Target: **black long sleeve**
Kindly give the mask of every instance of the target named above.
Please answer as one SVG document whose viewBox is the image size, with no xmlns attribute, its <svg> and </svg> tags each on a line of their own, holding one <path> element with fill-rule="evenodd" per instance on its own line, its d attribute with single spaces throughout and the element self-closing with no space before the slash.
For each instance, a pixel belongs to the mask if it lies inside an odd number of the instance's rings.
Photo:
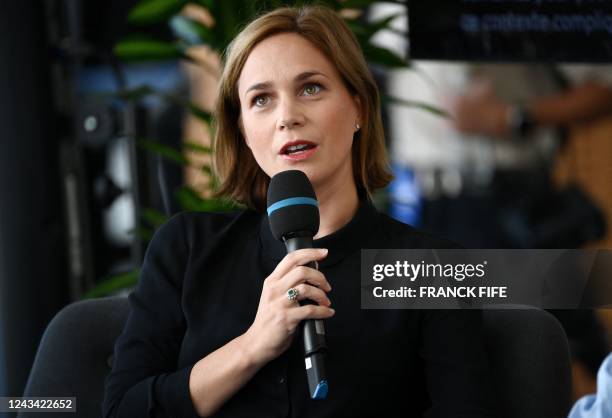
<svg viewBox="0 0 612 418">
<path fill-rule="evenodd" d="M 360 262 L 361 248 L 447 248 L 447 243 L 416 231 L 379 213 L 367 201 L 362 203 L 355 217 L 343 228 L 314 242 L 315 247 L 329 248 L 329 255 L 319 265 L 332 287 L 329 296 L 336 311 L 335 316 L 325 321 L 328 353 L 326 365 L 330 388 L 327 400 L 317 401 L 309 399 L 301 340 L 297 337 L 287 351 L 264 366 L 216 412 L 215 417 L 399 417 L 433 417 L 478 418 L 487 417 L 487 366 L 480 334 L 480 311 L 361 310 Z M 137 288 L 130 296 L 131 312 L 124 331 L 116 343 L 114 366 L 106 382 L 106 396 L 103 406 L 104 417 L 196 417 L 188 386 L 190 371 L 195 363 L 246 331 L 254 321 L 264 280 L 285 255 L 284 245 L 272 237 L 265 215 L 250 211 L 230 214 L 188 213 L 175 216 L 157 232 L 148 249 Z"/>
<path fill-rule="evenodd" d="M 188 388 L 191 365 L 176 369 L 181 345 L 186 329 L 186 325 L 181 306 L 182 280 L 187 263 L 188 251 L 183 230 L 181 215 L 175 217 L 157 231 L 147 250 L 137 289 L 129 295 L 130 312 L 124 331 L 116 343 L 113 368 L 107 380 L 105 400 L 103 406 L 103 416 L 107 417 L 164 416 L 191 416 L 195 414 Z"/>
</svg>

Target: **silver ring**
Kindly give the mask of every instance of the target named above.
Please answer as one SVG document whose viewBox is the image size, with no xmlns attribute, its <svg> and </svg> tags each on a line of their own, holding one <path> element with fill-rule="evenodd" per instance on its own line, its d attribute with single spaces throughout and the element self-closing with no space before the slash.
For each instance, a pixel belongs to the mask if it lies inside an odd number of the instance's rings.
<svg viewBox="0 0 612 418">
<path fill-rule="evenodd" d="M 288 289 L 287 292 L 287 297 L 290 301 L 294 301 L 297 300 L 299 293 L 298 289 L 291 287 L 293 288 Z"/>
</svg>

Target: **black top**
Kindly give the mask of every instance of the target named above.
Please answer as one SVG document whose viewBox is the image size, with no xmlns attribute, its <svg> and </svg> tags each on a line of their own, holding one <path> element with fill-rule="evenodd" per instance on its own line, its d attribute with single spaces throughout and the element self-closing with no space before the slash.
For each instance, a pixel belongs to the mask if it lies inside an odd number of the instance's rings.
<svg viewBox="0 0 612 418">
<path fill-rule="evenodd" d="M 217 411 L 215 417 L 418 417 L 427 409 L 431 409 L 428 417 L 463 418 L 488 416 L 485 409 L 487 386 L 486 360 L 481 339 L 481 313 L 477 311 L 360 310 L 360 248 L 453 248 L 451 244 L 419 232 L 380 213 L 370 203 L 362 203 L 353 219 L 339 231 L 315 241 L 315 247 L 328 248 L 330 253 L 319 265 L 332 287 L 329 297 L 336 312 L 325 324 L 328 353 L 326 365 L 330 391 L 326 400 L 310 400 L 307 384 L 302 344 L 298 337 L 286 352 L 266 365 Z M 197 361 L 247 331 L 255 317 L 264 280 L 285 255 L 284 245 L 273 238 L 265 215 L 252 211 L 231 214 L 185 213 L 175 216 L 157 231 L 147 251 L 138 285 L 129 298 L 131 310 L 124 331 L 116 342 L 113 369 L 107 379 L 103 417 L 139 417 L 143 416 L 196 417 L 188 386 L 190 370 Z"/>
</svg>

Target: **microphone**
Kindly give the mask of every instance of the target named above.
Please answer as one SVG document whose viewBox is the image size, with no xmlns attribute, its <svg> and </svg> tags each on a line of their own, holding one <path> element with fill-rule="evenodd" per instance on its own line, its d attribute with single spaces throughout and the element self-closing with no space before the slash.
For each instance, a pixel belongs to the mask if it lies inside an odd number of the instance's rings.
<svg viewBox="0 0 612 418">
<path fill-rule="evenodd" d="M 267 209 L 271 231 L 275 238 L 284 242 L 288 253 L 304 248 L 313 248 L 313 237 L 319 229 L 319 217 L 318 202 L 312 185 L 307 177 L 301 170 L 287 170 L 279 173 L 272 177 L 269 185 L 267 197 Z M 308 319 L 302 322 L 302 327 L 306 372 L 311 399 L 326 399 L 328 391 L 328 386 L 325 370 L 325 358 L 327 350 L 323 320 Z M 305 265 L 312 268 L 318 269 L 318 264 L 314 261 Z M 302 301 L 301 304 L 313 304 L 313 301 Z"/>
</svg>

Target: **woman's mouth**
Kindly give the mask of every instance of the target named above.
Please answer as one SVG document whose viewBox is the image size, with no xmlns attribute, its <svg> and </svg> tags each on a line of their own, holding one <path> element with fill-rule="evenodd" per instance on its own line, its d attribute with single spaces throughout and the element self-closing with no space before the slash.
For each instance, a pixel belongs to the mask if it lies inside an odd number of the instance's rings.
<svg viewBox="0 0 612 418">
<path fill-rule="evenodd" d="M 283 159 L 291 161 L 300 161 L 306 159 L 315 153 L 317 149 L 317 145 L 313 143 L 306 141 L 295 141 L 284 145 L 280 152 Z"/>
</svg>

